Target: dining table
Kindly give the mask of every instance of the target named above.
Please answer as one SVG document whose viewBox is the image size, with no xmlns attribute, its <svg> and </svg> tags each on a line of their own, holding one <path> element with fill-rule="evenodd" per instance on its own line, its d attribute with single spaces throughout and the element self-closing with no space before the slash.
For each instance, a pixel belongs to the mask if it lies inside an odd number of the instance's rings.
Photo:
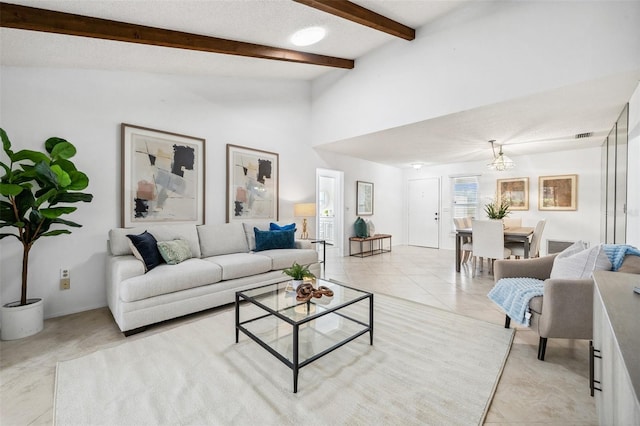
<svg viewBox="0 0 640 426">
<path fill-rule="evenodd" d="M 529 258 L 530 239 L 534 231 L 534 227 L 508 227 L 504 229 L 504 238 L 505 242 L 519 242 L 523 243 L 524 249 L 524 258 Z M 463 241 L 465 237 L 472 238 L 472 228 L 461 228 L 456 230 L 456 271 L 460 272 L 461 268 L 462 250 Z"/>
</svg>

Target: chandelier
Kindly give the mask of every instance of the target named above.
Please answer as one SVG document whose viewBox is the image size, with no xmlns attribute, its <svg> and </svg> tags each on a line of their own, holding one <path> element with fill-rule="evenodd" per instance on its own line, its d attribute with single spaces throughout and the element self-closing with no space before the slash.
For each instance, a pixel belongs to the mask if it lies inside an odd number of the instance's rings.
<svg viewBox="0 0 640 426">
<path fill-rule="evenodd" d="M 502 149 L 502 144 L 499 150 L 498 155 L 496 155 L 494 145 L 495 140 L 490 140 L 489 142 L 491 145 L 493 153 L 493 159 L 487 166 L 490 170 L 503 171 L 510 169 L 512 169 L 515 165 L 514 161 L 509 158 L 508 156 L 504 155 Z"/>
</svg>

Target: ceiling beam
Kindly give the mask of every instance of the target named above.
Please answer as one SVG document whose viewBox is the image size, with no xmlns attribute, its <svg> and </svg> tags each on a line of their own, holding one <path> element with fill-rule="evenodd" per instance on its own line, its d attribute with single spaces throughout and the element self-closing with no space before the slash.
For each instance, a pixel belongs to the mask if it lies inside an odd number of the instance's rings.
<svg viewBox="0 0 640 426">
<path fill-rule="evenodd" d="M 322 11 L 369 27 L 409 41 L 415 39 L 415 29 L 409 27 L 363 7 L 346 0 L 292 0 Z"/>
<path fill-rule="evenodd" d="M 354 60 L 327 56 L 213 37 L 170 30 L 127 23 L 73 14 L 5 3 L 0 3 L 0 27 L 37 31 L 102 39 L 207 52 L 284 61 L 349 69 L 354 68 Z"/>
</svg>

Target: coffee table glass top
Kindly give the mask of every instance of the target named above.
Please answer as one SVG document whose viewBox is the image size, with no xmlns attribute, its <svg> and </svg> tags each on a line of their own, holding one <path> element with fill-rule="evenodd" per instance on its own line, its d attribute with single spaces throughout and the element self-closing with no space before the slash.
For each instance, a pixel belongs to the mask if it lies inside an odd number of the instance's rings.
<svg viewBox="0 0 640 426">
<path fill-rule="evenodd" d="M 318 316 L 324 312 L 338 308 L 342 305 L 367 298 L 370 293 L 333 282 L 317 279 L 313 287 L 325 286 L 332 290 L 334 294 L 330 297 L 324 295 L 320 298 L 312 298 L 307 310 L 307 303 L 296 300 L 296 293 L 292 288 L 289 281 L 273 284 L 239 292 L 252 303 L 290 323 L 299 323 Z"/>
</svg>

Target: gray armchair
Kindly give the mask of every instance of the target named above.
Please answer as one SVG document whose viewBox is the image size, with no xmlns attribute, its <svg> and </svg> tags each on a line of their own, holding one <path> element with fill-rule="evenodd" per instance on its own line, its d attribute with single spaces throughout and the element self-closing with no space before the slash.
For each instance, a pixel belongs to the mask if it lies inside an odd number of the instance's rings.
<svg viewBox="0 0 640 426">
<path fill-rule="evenodd" d="M 529 327 L 539 334 L 538 359 L 543 361 L 545 355 L 547 338 L 592 339 L 593 295 L 593 279 L 549 279 L 556 254 L 538 258 L 517 260 L 496 260 L 494 267 L 494 277 L 495 283 L 502 278 L 510 278 L 523 277 L 544 280 L 544 296 L 535 297 L 530 300 L 529 305 L 531 315 Z M 505 328 L 509 328 L 511 319 L 506 315 L 505 322 Z"/>
</svg>

